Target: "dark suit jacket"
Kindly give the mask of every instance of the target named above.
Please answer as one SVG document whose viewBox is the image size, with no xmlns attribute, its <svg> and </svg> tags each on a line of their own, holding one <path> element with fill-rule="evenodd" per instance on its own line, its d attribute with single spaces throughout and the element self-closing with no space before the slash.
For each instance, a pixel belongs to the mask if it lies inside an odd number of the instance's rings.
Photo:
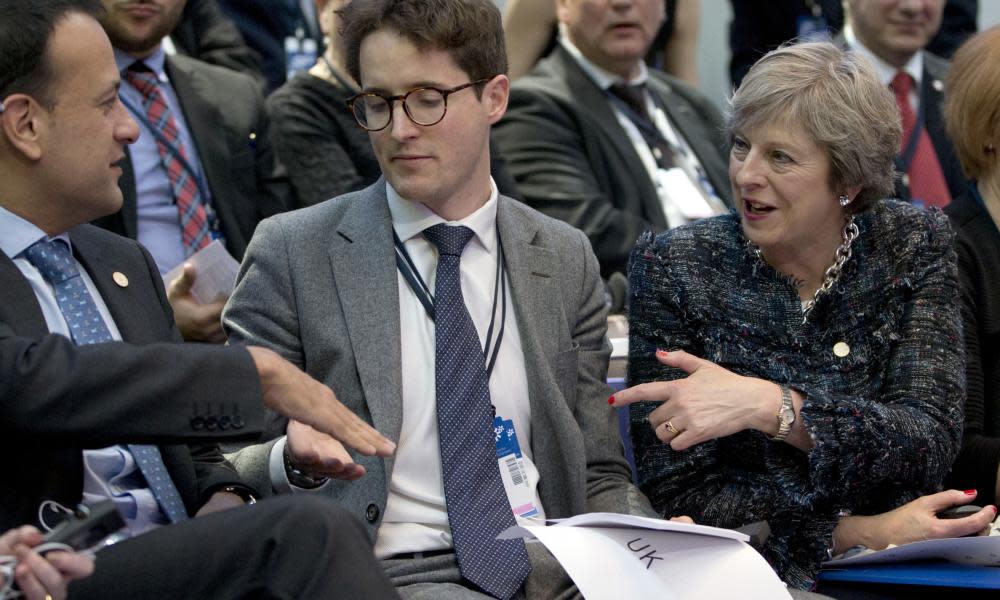
<svg viewBox="0 0 1000 600">
<path fill-rule="evenodd" d="M 962 446 L 946 485 L 950 486 L 961 485 L 960 489 L 978 489 L 977 504 L 984 506 L 998 502 L 995 496 L 998 466 L 1000 462 L 1000 284 L 1000 233 L 987 210 L 970 191 L 955 199 L 945 210 L 955 227 L 959 280 L 961 284 L 963 325 L 966 355 L 966 378 L 965 419 Z"/>
<path fill-rule="evenodd" d="M 939 57 L 925 51 L 923 55 L 923 70 L 920 101 L 925 111 L 924 125 L 932 142 L 942 169 L 952 199 L 964 194 L 970 182 L 965 176 L 955 153 L 954 147 L 946 132 L 943 112 L 944 92 L 944 83 L 950 63 Z M 907 202 L 912 199 L 908 188 L 901 180 L 897 180 L 896 195 Z"/>
<path fill-rule="evenodd" d="M 264 100 L 255 81 L 243 74 L 179 55 L 166 58 L 166 72 L 182 107 L 183 116 L 195 144 L 229 252 L 240 261 L 256 225 L 262 219 L 290 208 L 290 189 L 272 151 Z M 123 163 L 124 173 L 118 183 L 125 198 L 120 212 L 94 221 L 99 226 L 136 240 L 138 229 L 135 174 L 129 157 Z"/>
<path fill-rule="evenodd" d="M 646 230 L 663 231 L 667 225 L 656 189 L 625 131 L 621 128 L 605 95 L 560 45 L 523 78 L 513 83 L 507 115 L 494 127 L 495 138 L 523 197 L 530 206 L 585 231 L 600 262 L 602 277 L 624 271 L 629 253 L 639 235 Z M 675 78 L 650 69 L 649 89 L 661 99 L 673 126 L 684 136 L 704 167 L 711 182 L 723 200 L 729 197 L 727 166 L 721 135 L 721 115 L 707 99 Z"/>
<path fill-rule="evenodd" d="M 190 57 L 245 73 L 257 80 L 263 92 L 266 83 L 260 64 L 260 56 L 248 46 L 236 24 L 222 12 L 216 0 L 188 0 L 179 22 L 175 27 L 170 36 L 178 50 Z"/>
<path fill-rule="evenodd" d="M 36 522 L 38 505 L 45 498 L 73 507 L 81 497 L 83 476 L 81 448 L 99 448 L 113 443 L 187 441 L 224 437 L 247 438 L 258 434 L 264 427 L 258 379 L 249 356 L 206 349 L 179 356 L 177 347 L 153 346 L 139 352 L 124 344 L 104 344 L 75 352 L 71 343 L 50 334 L 32 289 L 11 259 L 0 253 L 0 396 L 3 417 L 0 432 L 0 454 L 7 463 L 7 478 L 0 494 L 0 532 L 18 524 Z M 95 283 L 125 341 L 140 345 L 180 341 L 157 269 L 150 256 L 139 244 L 86 225 L 70 231 L 74 253 Z M 189 512 L 193 514 L 217 487 L 243 484 L 213 444 L 190 445 L 160 445 L 165 464 Z M 127 287 L 119 287 L 111 277 L 117 271 L 129 278 Z M 229 419 L 228 431 L 219 431 L 220 419 Z M 210 431 L 206 424 L 210 418 L 217 424 Z"/>
</svg>

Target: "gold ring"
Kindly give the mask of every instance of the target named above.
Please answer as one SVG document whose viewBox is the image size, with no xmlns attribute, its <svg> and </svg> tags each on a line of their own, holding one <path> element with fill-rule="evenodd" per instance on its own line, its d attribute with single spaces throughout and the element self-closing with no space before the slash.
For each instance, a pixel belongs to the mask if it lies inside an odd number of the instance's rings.
<svg viewBox="0 0 1000 600">
<path fill-rule="evenodd" d="M 669 432 L 673 434 L 678 434 L 679 430 L 672 424 L 671 420 L 666 421 L 666 427 Z"/>
<path fill-rule="evenodd" d="M 44 600 L 53 600 L 53 597 L 51 595 L 47 594 L 46 595 Z"/>
</svg>

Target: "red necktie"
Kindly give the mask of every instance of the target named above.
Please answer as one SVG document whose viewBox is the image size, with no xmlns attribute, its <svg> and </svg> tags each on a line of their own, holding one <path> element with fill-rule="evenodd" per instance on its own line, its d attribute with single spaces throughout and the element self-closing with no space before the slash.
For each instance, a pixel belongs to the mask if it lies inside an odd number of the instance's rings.
<svg viewBox="0 0 1000 600">
<path fill-rule="evenodd" d="M 209 244 L 212 240 L 203 198 L 196 182 L 196 177 L 187 166 L 188 155 L 180 139 L 179 130 L 160 90 L 155 74 L 147 68 L 131 67 L 126 71 L 125 80 L 143 96 L 143 105 L 150 125 L 157 128 L 163 137 L 156 136 L 156 144 L 172 188 L 180 222 L 185 255 L 189 256 Z"/>
<path fill-rule="evenodd" d="M 951 197 L 938 157 L 925 127 L 921 127 L 918 141 L 907 171 L 911 196 L 913 200 L 922 202 L 925 206 L 933 206 L 944 207 L 950 203 Z M 902 120 L 903 132 L 902 148 L 907 148 L 916 123 L 916 117 L 909 101 L 909 95 L 913 85 L 913 79 L 906 73 L 900 70 L 891 81 L 890 86 L 894 92 Z"/>
</svg>

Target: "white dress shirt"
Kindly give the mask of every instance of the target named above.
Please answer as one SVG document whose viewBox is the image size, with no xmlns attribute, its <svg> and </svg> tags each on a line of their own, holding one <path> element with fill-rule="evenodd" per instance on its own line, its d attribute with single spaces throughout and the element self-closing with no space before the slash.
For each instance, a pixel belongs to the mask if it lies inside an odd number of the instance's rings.
<svg viewBox="0 0 1000 600">
<path fill-rule="evenodd" d="M 910 104 L 916 114 L 919 107 L 919 91 L 921 87 L 923 71 L 923 55 L 921 51 L 916 52 L 904 66 L 900 69 L 884 61 L 861 43 L 849 24 L 844 27 L 844 36 L 849 48 L 867 59 L 875 69 L 879 79 L 888 88 L 899 70 L 904 71 L 913 78 L 914 84 L 911 89 L 909 96 Z"/>
<path fill-rule="evenodd" d="M 384 516 L 375 545 L 375 554 L 382 559 L 403 552 L 416 552 L 450 548 L 452 544 L 444 494 L 436 409 L 435 358 L 435 326 L 401 273 L 397 273 L 400 304 L 402 391 L 403 418 Z M 532 433 L 527 378 L 518 326 L 508 282 L 506 320 L 498 357 L 489 382 L 490 396 L 498 416 L 513 421 L 524 458 L 528 481 L 541 519 L 545 516 L 537 492 L 538 472 L 532 461 L 531 439 Z M 468 217 L 448 224 L 466 226 L 475 233 L 462 253 L 460 274 L 463 297 L 483 345 L 491 318 L 499 254 L 496 220 L 498 201 L 497 188 L 491 179 L 491 196 L 483 206 Z M 420 276 L 433 292 L 435 284 L 438 249 L 420 234 L 426 228 L 446 221 L 421 204 L 402 199 L 387 182 L 387 198 L 394 229 L 410 256 Z M 494 336 L 500 324 L 502 303 L 497 301 Z"/>
<path fill-rule="evenodd" d="M 659 166 L 647 141 L 633 121 L 613 101 L 609 104 L 619 124 L 625 132 L 656 189 L 669 227 L 674 228 L 696 220 L 688 216 L 685 207 L 689 205 L 682 196 L 692 192 L 699 194 L 703 202 L 707 203 L 713 214 L 721 214 L 727 210 L 724 203 L 712 186 L 700 161 L 681 132 L 675 129 L 666 114 L 647 90 L 644 95 L 647 111 L 660 133 L 674 151 L 674 162 L 690 185 L 676 186 L 677 180 L 665 177 L 666 173 Z M 646 84 L 649 79 L 649 71 L 644 61 L 639 61 L 639 75 L 628 81 L 603 69 L 587 59 L 566 35 L 560 35 L 559 42 L 586 74 L 601 90 L 606 91 L 616 83 L 635 85 Z"/>
</svg>

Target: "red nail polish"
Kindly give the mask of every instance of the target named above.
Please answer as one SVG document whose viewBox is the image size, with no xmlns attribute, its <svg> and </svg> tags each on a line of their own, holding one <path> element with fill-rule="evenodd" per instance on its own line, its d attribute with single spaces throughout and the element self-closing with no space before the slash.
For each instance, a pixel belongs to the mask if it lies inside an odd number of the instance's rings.
<svg viewBox="0 0 1000 600">
<path fill-rule="evenodd" d="M 615 401 L 615 399 L 614 395 L 611 395 L 608 400 L 609 405 L 613 405 Z"/>
<path fill-rule="evenodd" d="M 998 511 L 996 506 L 995 505 L 991 505 L 990 507 L 995 515 L 996 515 Z"/>
<path fill-rule="evenodd" d="M 657 349 L 656 351 L 656 355 L 662 357 L 667 357 L 669 353 L 666 351 L 661 349 Z"/>
<path fill-rule="evenodd" d="M 974 489 L 964 490 L 964 494 L 967 495 L 971 496 L 976 495 L 977 492 L 978 491 Z"/>
</svg>

